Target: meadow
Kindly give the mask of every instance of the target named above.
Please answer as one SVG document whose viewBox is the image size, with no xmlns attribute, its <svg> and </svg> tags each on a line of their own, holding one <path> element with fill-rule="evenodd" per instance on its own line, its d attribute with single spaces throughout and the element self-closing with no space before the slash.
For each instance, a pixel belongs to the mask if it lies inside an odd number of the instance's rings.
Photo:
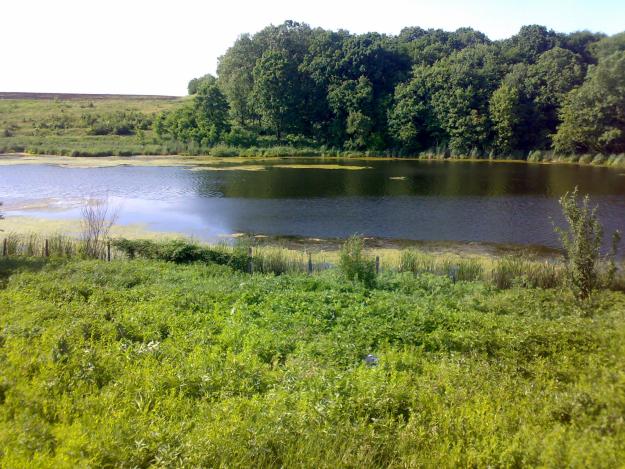
<svg viewBox="0 0 625 469">
<path fill-rule="evenodd" d="M 111 155 L 126 156 L 142 154 L 160 154 L 164 152 L 163 145 L 155 140 L 151 127 L 152 121 L 159 112 L 176 107 L 183 99 L 142 99 L 135 97 L 104 97 L 95 95 L 92 100 L 84 96 L 73 99 L 0 99 L 0 153 L 21 153 L 75 156 L 107 156 Z"/>
<path fill-rule="evenodd" d="M 592 309 L 582 307 L 566 289 L 514 287 L 501 289 L 481 281 L 457 281 L 441 275 L 386 272 L 379 275 L 373 287 L 347 280 L 335 269 L 308 274 L 248 274 L 226 266 L 201 263 L 184 264 L 142 259 L 111 261 L 10 257 L 0 260 L 0 368 L 0 467 L 324 467 L 519 466 L 618 467 L 625 456 L 625 293 L 603 290 L 592 296 Z M 366 363 L 369 353 L 378 360 Z"/>
</svg>

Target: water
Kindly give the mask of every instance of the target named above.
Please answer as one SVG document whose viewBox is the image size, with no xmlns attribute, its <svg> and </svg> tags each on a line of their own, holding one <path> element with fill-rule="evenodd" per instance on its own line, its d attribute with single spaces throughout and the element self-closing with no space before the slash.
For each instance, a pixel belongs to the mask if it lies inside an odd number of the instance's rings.
<svg viewBox="0 0 625 469">
<path fill-rule="evenodd" d="M 517 163 L 393 161 L 387 160 L 351 160 L 339 164 L 367 167 L 360 170 L 337 169 L 279 168 L 274 165 L 336 164 L 335 160 L 289 159 L 260 163 L 268 167 L 262 171 L 193 171 L 184 167 L 65 168 L 47 165 L 0 166 L 0 199 L 5 202 L 7 214 L 55 218 L 79 217 L 78 202 L 87 196 L 108 197 L 120 206 L 120 224 L 143 223 L 153 230 L 182 232 L 204 239 L 211 239 L 221 234 L 244 233 L 314 237 L 345 237 L 355 233 L 394 239 L 468 241 L 559 246 L 551 222 L 562 223 L 557 198 L 577 185 L 582 193 L 588 193 L 600 207 L 599 214 L 607 233 L 617 229 L 625 232 L 625 170 L 569 165 L 533 165 Z M 44 208 L 25 210 L 26 205 Z"/>
</svg>

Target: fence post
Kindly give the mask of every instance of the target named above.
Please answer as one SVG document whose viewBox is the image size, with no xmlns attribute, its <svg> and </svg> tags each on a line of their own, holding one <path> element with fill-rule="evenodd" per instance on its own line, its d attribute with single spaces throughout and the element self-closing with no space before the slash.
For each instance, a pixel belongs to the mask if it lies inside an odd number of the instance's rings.
<svg viewBox="0 0 625 469">
<path fill-rule="evenodd" d="M 252 247 L 248 247 L 248 273 L 251 274 L 253 273 L 253 258 Z"/>
<path fill-rule="evenodd" d="M 4 238 L 3 243 L 3 255 L 4 257 L 8 256 L 8 243 L 6 238 Z"/>
<path fill-rule="evenodd" d="M 48 239 L 45 239 L 44 242 L 44 257 L 49 257 L 49 244 Z"/>
<path fill-rule="evenodd" d="M 109 241 L 107 241 L 107 261 L 110 262 L 111 260 L 111 242 Z"/>
<path fill-rule="evenodd" d="M 310 276 L 313 272 L 313 270 L 312 257 L 310 251 L 308 254 L 308 273 Z"/>
<path fill-rule="evenodd" d="M 375 261 L 375 265 L 376 275 L 380 274 L 379 273 L 380 267 L 380 260 L 379 256 L 376 256 Z"/>
</svg>

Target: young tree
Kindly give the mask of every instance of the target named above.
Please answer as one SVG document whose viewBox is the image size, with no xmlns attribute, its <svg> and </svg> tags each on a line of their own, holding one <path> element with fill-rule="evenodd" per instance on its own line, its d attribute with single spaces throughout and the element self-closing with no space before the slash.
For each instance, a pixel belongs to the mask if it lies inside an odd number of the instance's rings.
<svg viewBox="0 0 625 469">
<path fill-rule="evenodd" d="M 581 300 L 587 299 L 598 285 L 598 264 L 601 259 L 600 253 L 603 235 L 603 229 L 596 213 L 597 207 L 590 208 L 590 200 L 587 194 L 579 203 L 577 186 L 573 191 L 565 193 L 559 200 L 563 214 L 568 225 L 566 229 L 556 227 L 556 231 L 560 236 L 565 253 L 567 265 L 567 272 L 571 288 L 576 297 Z M 608 256 L 608 260 L 613 267 L 621 234 L 616 232 L 613 237 L 612 251 Z M 613 269 L 608 274 L 613 275 Z"/>
</svg>

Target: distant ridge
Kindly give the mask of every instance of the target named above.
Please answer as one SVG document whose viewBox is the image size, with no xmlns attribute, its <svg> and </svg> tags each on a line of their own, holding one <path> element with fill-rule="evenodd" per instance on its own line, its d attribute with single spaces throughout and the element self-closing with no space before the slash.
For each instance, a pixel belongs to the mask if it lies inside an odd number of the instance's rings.
<svg viewBox="0 0 625 469">
<path fill-rule="evenodd" d="M 95 100 L 102 99 L 122 99 L 145 100 L 173 100 L 181 98 L 180 96 L 150 95 L 136 95 L 114 94 L 90 94 L 68 93 L 40 93 L 18 92 L 0 92 L 0 99 L 25 99 L 44 100 L 48 99 L 71 100 L 91 99 Z"/>
</svg>

